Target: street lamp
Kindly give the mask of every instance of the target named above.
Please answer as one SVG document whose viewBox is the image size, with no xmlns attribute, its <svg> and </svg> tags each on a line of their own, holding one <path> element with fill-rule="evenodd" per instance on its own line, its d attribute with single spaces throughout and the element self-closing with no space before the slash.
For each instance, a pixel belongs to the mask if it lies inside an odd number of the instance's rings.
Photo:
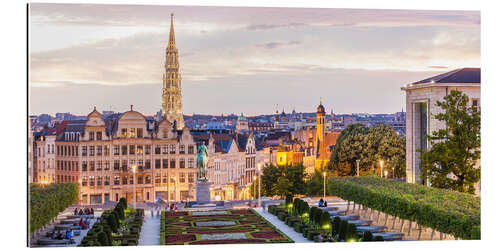
<svg viewBox="0 0 500 250">
<path fill-rule="evenodd" d="M 385 169 L 384 174 L 384 175 L 386 179 L 388 175 L 388 171 L 386 170 Z"/>
<path fill-rule="evenodd" d="M 254 183 L 253 187 L 254 185 L 254 190 L 253 197 L 255 201 L 256 195 L 256 185 L 257 183 L 256 182 L 257 176 L 253 176 L 253 182 L 254 180 L 253 185 Z"/>
<path fill-rule="evenodd" d="M 383 160 L 380 160 L 380 177 L 383 178 Z"/>
<path fill-rule="evenodd" d="M 136 180 L 135 176 L 137 165 L 133 164 L 132 166 L 133 178 L 133 208 L 136 209 L 136 183 L 135 178 Z"/>
<path fill-rule="evenodd" d="M 261 207 L 261 163 L 258 163 L 258 175 L 259 181 L 258 179 L 259 185 L 258 196 L 259 198 L 258 203 L 258 207 Z"/>
<path fill-rule="evenodd" d="M 79 187 L 79 194 L 80 206 L 83 202 L 81 193 L 82 183 L 82 179 L 80 178 L 78 179 Z"/>
<path fill-rule="evenodd" d="M 176 176 L 172 177 L 174 178 L 174 196 L 173 200 L 175 203 L 177 199 L 176 190 Z"/>
<path fill-rule="evenodd" d="M 356 160 L 357 168 L 357 175 L 359 178 L 359 166 L 360 160 L 358 159 Z"/>
<path fill-rule="evenodd" d="M 323 178 L 324 176 L 323 180 L 324 178 L 324 191 L 323 200 L 326 200 L 326 171 L 323 172 Z"/>
</svg>

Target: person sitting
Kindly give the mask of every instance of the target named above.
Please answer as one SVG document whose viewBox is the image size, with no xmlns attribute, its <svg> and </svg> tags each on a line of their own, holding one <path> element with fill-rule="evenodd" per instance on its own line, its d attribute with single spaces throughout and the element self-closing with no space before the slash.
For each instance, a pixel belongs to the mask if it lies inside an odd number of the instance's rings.
<svg viewBox="0 0 500 250">
<path fill-rule="evenodd" d="M 83 215 L 83 210 L 81 208 L 78 213 L 78 215 Z"/>
<path fill-rule="evenodd" d="M 323 206 L 326 207 L 327 207 L 327 201 L 325 199 Z"/>
<path fill-rule="evenodd" d="M 84 230 L 88 229 L 87 228 L 87 226 L 82 219 L 80 219 L 79 226 Z"/>
<path fill-rule="evenodd" d="M 88 227 L 90 223 L 88 219 L 87 218 L 84 220 L 84 224 L 88 226 L 86 227 Z"/>
<path fill-rule="evenodd" d="M 318 207 L 323 207 L 323 203 L 324 203 L 323 199 L 321 198 L 318 203 Z"/>
<path fill-rule="evenodd" d="M 61 231 L 58 231 L 56 238 L 56 239 L 61 240 L 63 239 L 63 235 Z"/>
<path fill-rule="evenodd" d="M 74 215 L 78 215 L 78 210 L 79 209 L 75 208 L 74 213 Z"/>
<path fill-rule="evenodd" d="M 94 210 L 95 209 L 91 208 L 90 213 L 92 215 L 94 215 Z"/>
<path fill-rule="evenodd" d="M 67 230 L 66 233 L 66 239 L 71 239 L 72 234 L 70 230 Z"/>
<path fill-rule="evenodd" d="M 49 233 L 49 236 L 51 239 L 55 239 L 56 238 L 56 234 L 55 231 L 53 231 Z"/>
</svg>

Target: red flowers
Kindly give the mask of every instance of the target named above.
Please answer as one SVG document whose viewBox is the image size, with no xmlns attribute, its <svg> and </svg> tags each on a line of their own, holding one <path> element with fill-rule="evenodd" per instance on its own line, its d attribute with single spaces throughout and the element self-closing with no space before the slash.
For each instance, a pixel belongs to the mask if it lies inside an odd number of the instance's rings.
<svg viewBox="0 0 500 250">
<path fill-rule="evenodd" d="M 285 238 L 282 235 L 276 232 L 255 232 L 250 234 L 255 238 L 275 239 L 278 238 Z"/>
<path fill-rule="evenodd" d="M 167 235 L 166 239 L 166 243 L 181 243 L 186 242 L 193 241 L 196 239 L 195 235 L 177 234 L 175 235 Z"/>
<path fill-rule="evenodd" d="M 254 213 L 248 210 L 234 210 L 230 212 L 232 213 L 230 214 L 237 215 L 253 215 Z"/>
<path fill-rule="evenodd" d="M 191 243 L 191 244 L 195 245 L 196 244 L 229 244 L 248 243 L 263 243 L 266 241 L 262 239 L 231 239 L 229 240 L 204 240 Z"/>
<path fill-rule="evenodd" d="M 182 216 L 186 216 L 187 214 L 187 212 L 169 212 L 165 214 L 167 215 L 167 217 Z"/>
</svg>

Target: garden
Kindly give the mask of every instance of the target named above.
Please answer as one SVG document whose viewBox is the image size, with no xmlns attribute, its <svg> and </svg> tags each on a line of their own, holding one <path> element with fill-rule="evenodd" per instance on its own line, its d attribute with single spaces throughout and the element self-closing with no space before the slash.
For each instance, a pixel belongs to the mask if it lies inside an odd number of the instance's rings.
<svg viewBox="0 0 500 250">
<path fill-rule="evenodd" d="M 253 243 L 294 243 L 291 239 L 276 228 L 252 209 L 243 209 L 239 210 L 234 209 L 230 210 L 196 211 L 166 212 L 161 213 L 160 245 L 184 245 L 207 244 L 230 244 Z"/>
<path fill-rule="evenodd" d="M 405 183 L 397 181 L 373 177 L 364 176 L 362 177 L 344 177 L 331 179 L 329 182 L 329 188 L 330 194 L 335 195 L 345 200 L 354 202 L 362 205 L 402 219 L 416 222 L 423 226 L 431 228 L 443 233 L 450 234 L 458 238 L 467 239 L 480 239 L 480 219 L 481 215 L 480 202 L 480 198 L 470 194 L 458 192 L 450 190 L 428 187 L 421 185 Z"/>
<path fill-rule="evenodd" d="M 138 245 L 139 238 L 143 222 L 144 213 L 144 209 L 136 209 L 127 208 L 127 204 L 125 199 L 122 197 L 114 209 L 107 210 L 103 213 L 98 221 L 93 226 L 82 241 L 79 246 L 134 246 Z"/>
<path fill-rule="evenodd" d="M 374 236 L 370 231 L 358 232 L 355 224 L 347 222 L 349 220 L 342 220 L 339 216 L 335 216 L 332 220 L 330 213 L 317 207 L 309 207 L 308 203 L 298 198 L 293 199 L 291 196 L 287 196 L 285 203 L 278 205 L 270 205 L 268 208 L 269 213 L 273 214 L 283 221 L 289 226 L 309 240 L 316 242 L 346 242 L 369 241 L 384 241 L 382 236 Z"/>
</svg>

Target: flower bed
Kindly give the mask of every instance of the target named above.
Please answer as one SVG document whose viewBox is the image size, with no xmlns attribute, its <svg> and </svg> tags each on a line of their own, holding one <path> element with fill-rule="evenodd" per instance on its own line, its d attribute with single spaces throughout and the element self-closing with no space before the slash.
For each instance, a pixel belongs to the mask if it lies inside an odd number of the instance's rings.
<svg viewBox="0 0 500 250">
<path fill-rule="evenodd" d="M 162 243 L 168 245 L 177 245 L 182 244 L 186 245 L 193 244 L 228 244 L 251 243 L 291 243 L 293 241 L 260 216 L 256 214 L 253 210 L 246 209 L 244 210 L 230 210 L 218 211 L 214 213 L 186 212 L 163 212 L 162 219 L 164 218 L 163 228 L 161 230 Z M 210 217 L 204 214 L 212 214 Z"/>
</svg>

